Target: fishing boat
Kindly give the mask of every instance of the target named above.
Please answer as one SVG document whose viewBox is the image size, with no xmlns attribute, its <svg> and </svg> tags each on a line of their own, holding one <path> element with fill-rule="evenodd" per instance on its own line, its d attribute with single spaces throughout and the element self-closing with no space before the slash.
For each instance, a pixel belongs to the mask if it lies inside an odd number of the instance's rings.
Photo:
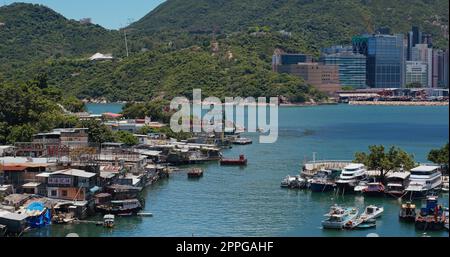
<svg viewBox="0 0 450 257">
<path fill-rule="evenodd" d="M 445 222 L 446 220 L 444 208 L 438 202 L 438 196 L 428 196 L 425 205 L 417 216 L 415 220 L 415 225 L 416 229 L 421 230 L 441 230 L 445 228 Z"/>
<path fill-rule="evenodd" d="M 310 184 L 310 188 L 312 192 L 326 192 L 334 190 L 335 186 L 334 180 L 339 176 L 341 171 L 339 170 L 321 170 L 315 175 L 313 177 L 309 183 Z"/>
<path fill-rule="evenodd" d="M 247 138 L 236 138 L 233 142 L 233 144 L 238 145 L 248 145 L 253 143 L 253 141 L 251 139 Z"/>
<path fill-rule="evenodd" d="M 189 178 L 193 179 L 202 177 L 204 172 L 203 169 L 197 168 L 193 168 L 195 169 L 191 169 L 188 173 L 188 178 Z"/>
<path fill-rule="evenodd" d="M 360 181 L 367 179 L 368 175 L 368 173 L 364 165 L 365 164 L 351 164 L 347 166 L 346 166 L 340 175 L 339 179 L 336 181 L 337 189 L 343 193 L 348 192 L 354 192 L 355 187 L 357 186 Z"/>
<path fill-rule="evenodd" d="M 296 176 L 295 175 L 294 180 L 292 180 L 289 186 L 289 188 L 294 189 L 304 189 L 308 187 L 308 181 L 300 176 Z"/>
<path fill-rule="evenodd" d="M 438 166 L 421 165 L 411 170 L 410 182 L 408 186 L 405 190 L 410 199 L 417 198 L 422 198 L 435 193 L 441 189 L 442 185 L 442 174 L 440 171 L 440 167 Z"/>
<path fill-rule="evenodd" d="M 384 196 L 385 190 L 385 188 L 383 184 L 378 182 L 372 182 L 374 183 L 369 183 L 367 184 L 368 186 L 362 190 L 363 195 L 368 196 Z"/>
<path fill-rule="evenodd" d="M 370 205 L 368 206 L 367 206 L 361 217 L 364 221 L 368 221 L 368 220 L 380 218 L 384 211 L 384 208 L 382 207 L 378 207 L 374 205 Z"/>
<path fill-rule="evenodd" d="M 410 173 L 408 172 L 394 172 L 387 177 L 387 183 L 385 191 L 385 194 L 392 197 L 399 198 L 403 197 L 405 194 L 405 190 L 408 184 L 409 176 L 410 178 Z"/>
<path fill-rule="evenodd" d="M 130 199 L 126 200 L 123 200 L 111 201 L 110 204 L 102 205 L 100 205 L 96 207 L 99 212 L 106 214 L 114 214 L 120 216 L 132 216 L 137 214 L 143 208 L 142 205 L 138 199 Z"/>
<path fill-rule="evenodd" d="M 221 165 L 243 166 L 247 165 L 247 160 L 244 155 L 240 155 L 239 158 L 240 159 L 221 159 L 220 162 Z"/>
<path fill-rule="evenodd" d="M 325 215 L 328 218 L 322 221 L 322 225 L 324 229 L 343 229 L 345 225 L 352 221 L 356 220 L 356 219 L 358 215 L 358 210 L 355 208 L 345 208 L 334 205 L 336 206 L 332 206 L 329 213 Z"/>
<path fill-rule="evenodd" d="M 416 205 L 410 202 L 408 202 L 406 203 L 401 205 L 401 209 L 399 215 L 399 219 L 402 221 L 410 222 L 414 222 L 417 214 L 416 213 Z"/>
<path fill-rule="evenodd" d="M 281 182 L 281 187 L 284 188 L 289 188 L 291 184 L 296 178 L 295 176 L 291 176 L 289 175 L 285 177 Z"/>
<path fill-rule="evenodd" d="M 104 216 L 103 221 L 103 226 L 107 228 L 113 228 L 115 223 L 115 216 L 111 214 L 108 214 Z"/>
</svg>

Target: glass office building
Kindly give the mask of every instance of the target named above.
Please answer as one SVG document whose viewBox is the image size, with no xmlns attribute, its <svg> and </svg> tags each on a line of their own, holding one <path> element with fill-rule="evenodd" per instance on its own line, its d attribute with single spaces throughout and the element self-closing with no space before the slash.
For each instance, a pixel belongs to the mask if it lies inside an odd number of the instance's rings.
<svg viewBox="0 0 450 257">
<path fill-rule="evenodd" d="M 402 88 L 405 84 L 405 52 L 403 40 L 403 35 L 400 34 L 396 35 L 372 35 L 368 37 L 367 46 L 367 85 L 374 88 Z"/>
<path fill-rule="evenodd" d="M 341 86 L 350 86 L 354 88 L 366 88 L 366 56 L 357 53 L 353 53 L 350 47 L 349 51 L 342 51 L 337 53 L 331 54 L 326 54 L 322 55 L 321 60 L 324 64 L 329 65 L 337 65 L 339 68 L 339 81 Z"/>
</svg>

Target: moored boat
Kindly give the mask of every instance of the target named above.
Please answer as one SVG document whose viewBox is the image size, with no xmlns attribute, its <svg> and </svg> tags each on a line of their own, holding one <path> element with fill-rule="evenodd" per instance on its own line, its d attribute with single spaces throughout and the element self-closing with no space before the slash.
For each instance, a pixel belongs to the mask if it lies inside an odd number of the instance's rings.
<svg viewBox="0 0 450 257">
<path fill-rule="evenodd" d="M 397 172 L 390 174 L 387 178 L 387 186 L 386 184 L 385 194 L 392 197 L 399 198 L 403 197 L 405 194 L 405 188 L 406 188 L 408 184 L 408 180 L 410 176 L 410 172 Z"/>
<path fill-rule="evenodd" d="M 378 207 L 374 205 L 370 205 L 368 206 L 367 206 L 361 217 L 364 221 L 368 221 L 368 220 L 380 218 L 384 211 L 384 208 L 382 207 Z"/>
<path fill-rule="evenodd" d="M 331 208 L 329 213 L 325 215 L 328 218 L 322 221 L 322 225 L 324 229 L 343 229 L 345 225 L 349 223 L 351 221 L 355 221 L 358 215 L 358 210 L 355 208 L 344 208 L 336 205 L 332 207 Z"/>
<path fill-rule="evenodd" d="M 188 178 L 189 178 L 193 179 L 202 177 L 204 173 L 203 169 L 197 168 L 193 168 L 195 169 L 191 169 L 188 173 Z"/>
<path fill-rule="evenodd" d="M 383 196 L 385 192 L 385 188 L 383 184 L 378 182 L 372 182 L 374 183 L 369 183 L 367 184 L 368 186 L 362 190 L 362 193 L 366 196 Z"/>
<path fill-rule="evenodd" d="M 423 198 L 429 195 L 433 194 L 441 189 L 442 185 L 442 174 L 440 171 L 440 167 L 438 166 L 421 165 L 411 170 L 410 182 L 408 186 L 405 191 L 410 199 L 417 198 Z"/>
<path fill-rule="evenodd" d="M 122 216 L 131 216 L 135 215 L 140 211 L 143 209 L 142 205 L 138 199 L 129 199 L 127 200 L 123 200 L 111 201 L 110 204 L 100 205 L 96 207 L 97 211 L 98 211 L 105 214 L 112 214 Z"/>
<path fill-rule="evenodd" d="M 108 215 L 105 215 L 103 219 L 104 219 L 103 222 L 103 226 L 107 228 L 113 228 L 115 224 L 115 216 L 111 214 L 106 214 Z"/>
<path fill-rule="evenodd" d="M 399 219 L 402 221 L 410 222 L 414 222 L 417 214 L 416 211 L 416 205 L 410 202 L 408 202 L 406 203 L 401 205 L 401 209 L 399 215 Z"/>
<path fill-rule="evenodd" d="M 220 160 L 220 164 L 223 165 L 243 166 L 247 165 L 247 160 L 244 155 L 240 155 L 239 158 L 240 159 L 222 159 Z"/>
<path fill-rule="evenodd" d="M 253 141 L 251 139 L 247 138 L 236 138 L 233 142 L 233 144 L 238 145 L 248 145 L 253 143 Z"/>
<path fill-rule="evenodd" d="M 309 184 L 310 188 L 312 192 L 326 192 L 334 190 L 334 189 L 336 185 L 334 181 L 340 174 L 341 170 L 321 170 L 315 175 L 314 175 Z"/>
<path fill-rule="evenodd" d="M 356 192 L 354 190 L 360 181 L 364 180 L 368 177 L 368 173 L 364 165 L 365 164 L 359 164 L 355 163 L 357 164 L 351 164 L 345 167 L 336 183 L 338 190 L 344 194 L 345 193 L 352 193 Z"/>
<path fill-rule="evenodd" d="M 415 220 L 415 225 L 416 229 L 421 230 L 441 230 L 445 228 L 445 223 L 446 219 L 444 209 L 442 205 L 438 204 L 438 196 L 428 196 L 425 205 L 417 216 Z"/>
</svg>

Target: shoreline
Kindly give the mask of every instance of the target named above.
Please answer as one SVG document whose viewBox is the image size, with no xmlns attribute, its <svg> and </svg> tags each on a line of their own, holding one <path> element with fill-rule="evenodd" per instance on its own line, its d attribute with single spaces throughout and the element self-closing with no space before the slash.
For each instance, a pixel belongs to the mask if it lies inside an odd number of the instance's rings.
<svg viewBox="0 0 450 257">
<path fill-rule="evenodd" d="M 350 100 L 349 105 L 366 105 L 387 106 L 448 106 L 450 102 L 440 102 L 420 101 L 415 102 L 407 101 L 351 101 Z"/>
</svg>

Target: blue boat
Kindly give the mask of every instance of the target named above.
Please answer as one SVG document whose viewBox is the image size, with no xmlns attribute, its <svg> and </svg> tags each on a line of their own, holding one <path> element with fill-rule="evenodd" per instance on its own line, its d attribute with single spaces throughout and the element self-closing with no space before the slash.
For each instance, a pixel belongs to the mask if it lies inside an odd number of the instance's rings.
<svg viewBox="0 0 450 257">
<path fill-rule="evenodd" d="M 310 184 L 310 188 L 312 192 L 326 192 L 334 190 L 335 186 L 336 186 L 334 182 L 336 178 L 340 175 L 341 170 L 321 170 L 311 179 Z"/>
</svg>

